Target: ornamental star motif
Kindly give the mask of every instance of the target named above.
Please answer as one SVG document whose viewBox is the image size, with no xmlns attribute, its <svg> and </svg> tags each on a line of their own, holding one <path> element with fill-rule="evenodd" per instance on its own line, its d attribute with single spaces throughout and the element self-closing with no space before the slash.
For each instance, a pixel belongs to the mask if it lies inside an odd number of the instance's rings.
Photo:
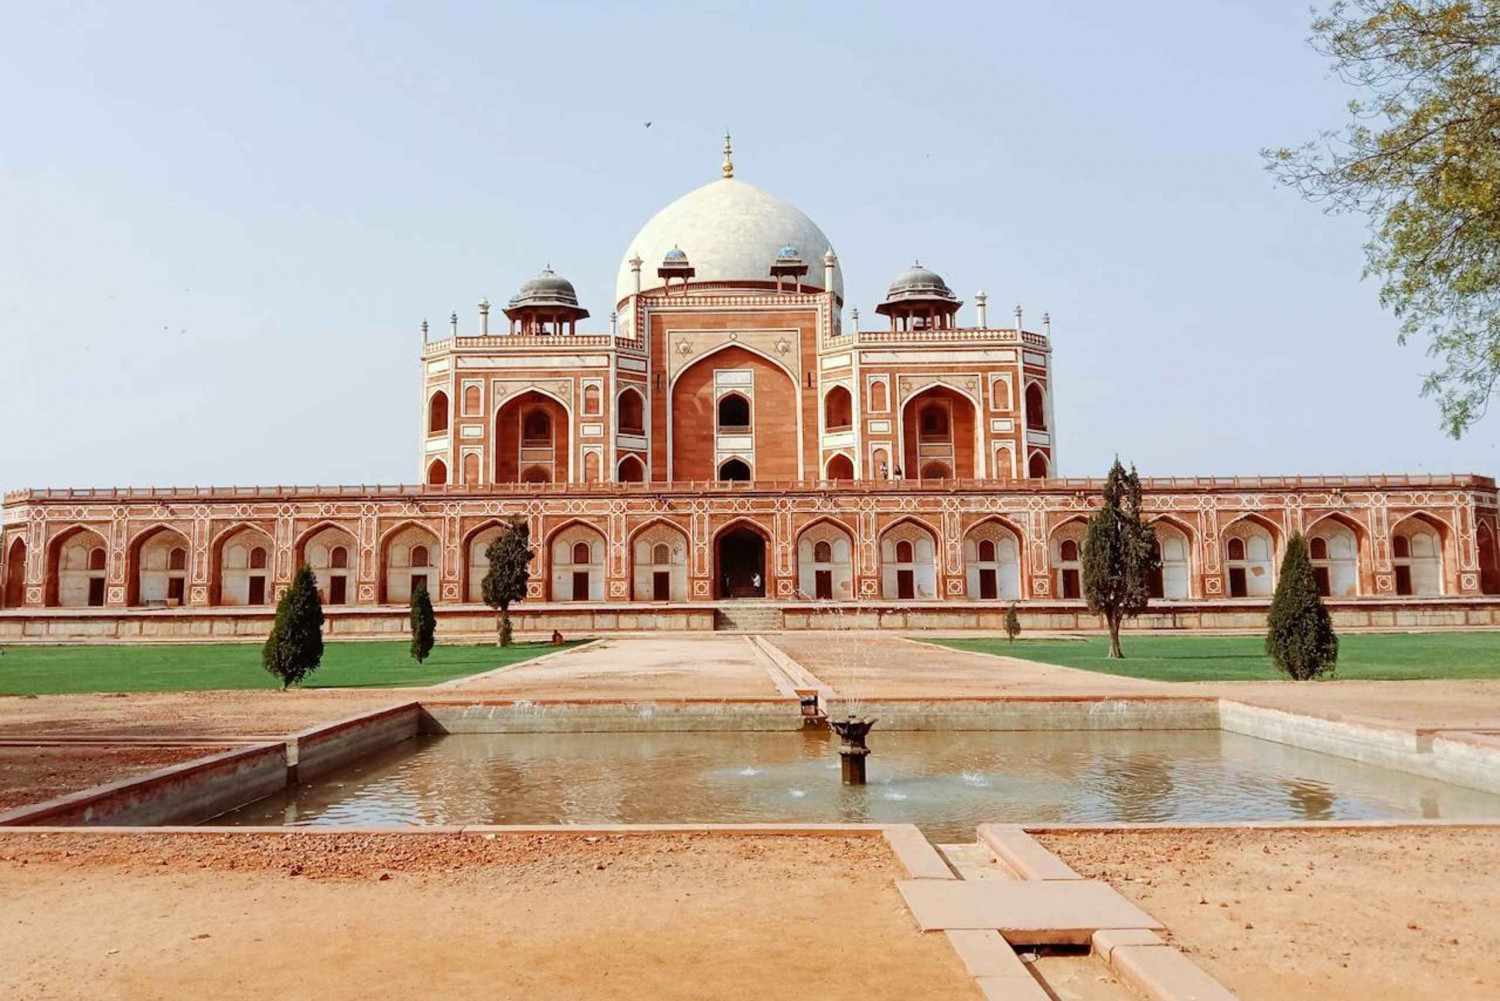
<svg viewBox="0 0 1500 1001">
<path fill-rule="evenodd" d="M 691 340 L 684 339 L 679 344 L 677 349 L 679 354 L 685 356 L 689 355 L 694 351 Z"/>
<path fill-rule="evenodd" d="M 781 338 L 776 343 L 775 348 L 778 353 L 785 355 L 790 351 L 790 344 L 785 338 Z"/>
</svg>

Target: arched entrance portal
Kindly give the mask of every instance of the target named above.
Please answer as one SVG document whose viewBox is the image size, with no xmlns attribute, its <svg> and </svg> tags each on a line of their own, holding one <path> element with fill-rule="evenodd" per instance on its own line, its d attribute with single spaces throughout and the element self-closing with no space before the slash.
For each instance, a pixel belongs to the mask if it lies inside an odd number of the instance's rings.
<svg viewBox="0 0 1500 1001">
<path fill-rule="evenodd" d="M 717 539 L 716 552 L 718 597 L 726 599 L 762 598 L 766 597 L 766 539 L 752 528 L 740 526 L 726 531 Z"/>
</svg>

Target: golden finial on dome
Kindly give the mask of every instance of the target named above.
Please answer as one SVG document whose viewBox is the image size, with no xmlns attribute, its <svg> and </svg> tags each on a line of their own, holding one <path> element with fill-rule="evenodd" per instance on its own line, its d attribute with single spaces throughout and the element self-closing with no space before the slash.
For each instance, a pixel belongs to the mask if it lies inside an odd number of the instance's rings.
<svg viewBox="0 0 1500 1001">
<path fill-rule="evenodd" d="M 722 167 L 722 177 L 726 179 L 732 178 L 734 169 L 731 157 L 731 138 L 727 129 L 723 148 L 724 160 Z"/>
</svg>

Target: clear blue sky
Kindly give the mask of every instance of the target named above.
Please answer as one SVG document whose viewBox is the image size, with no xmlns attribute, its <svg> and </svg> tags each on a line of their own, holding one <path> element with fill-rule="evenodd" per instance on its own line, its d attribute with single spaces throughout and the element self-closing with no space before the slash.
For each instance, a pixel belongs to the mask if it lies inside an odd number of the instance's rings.
<svg viewBox="0 0 1500 1001">
<path fill-rule="evenodd" d="M 1422 347 L 1401 348 L 1361 269 L 1362 222 L 1328 218 L 1264 174 L 1256 150 L 1303 139 L 1340 122 L 1348 93 L 1309 48 L 1306 0 L 1018 4 L 698 3 L 679 4 L 12 4 L 0 45 L 0 486 L 412 482 L 417 475 L 419 321 L 445 332 L 451 309 L 472 332 L 481 296 L 500 304 L 547 261 L 576 284 L 596 330 L 606 328 L 615 271 L 633 233 L 662 205 L 717 175 L 722 129 L 733 128 L 739 176 L 797 204 L 822 226 L 841 256 L 850 302 L 868 317 L 891 277 L 918 255 L 968 301 L 983 287 L 1001 321 L 1020 300 L 1032 326 L 1052 311 L 1062 473 L 1100 474 L 1116 451 L 1149 474 L 1496 471 L 1500 414 L 1453 444 L 1419 390 Z"/>
</svg>

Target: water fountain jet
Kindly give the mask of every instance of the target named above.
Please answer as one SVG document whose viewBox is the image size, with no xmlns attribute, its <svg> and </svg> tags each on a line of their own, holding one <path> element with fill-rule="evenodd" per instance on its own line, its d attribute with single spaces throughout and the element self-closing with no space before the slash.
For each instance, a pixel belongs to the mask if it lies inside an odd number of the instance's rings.
<svg viewBox="0 0 1500 1001">
<path fill-rule="evenodd" d="M 866 758 L 871 752 L 865 741 L 868 733 L 878 720 L 874 718 L 865 718 L 850 714 L 844 721 L 830 718 L 828 722 L 840 739 L 841 773 L 843 785 L 866 785 Z"/>
</svg>

